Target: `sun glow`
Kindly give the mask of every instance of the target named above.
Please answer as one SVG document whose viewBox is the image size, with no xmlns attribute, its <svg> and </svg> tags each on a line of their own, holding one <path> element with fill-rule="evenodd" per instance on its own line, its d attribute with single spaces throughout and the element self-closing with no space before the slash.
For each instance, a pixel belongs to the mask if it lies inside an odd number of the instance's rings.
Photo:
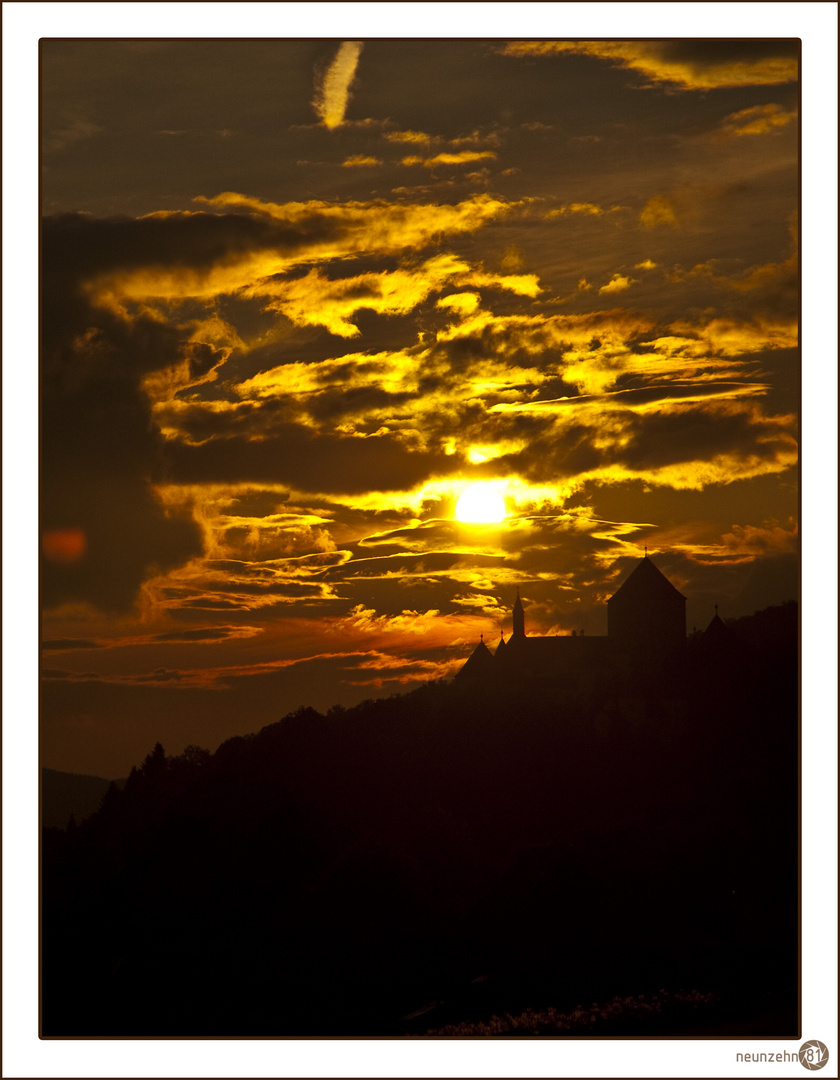
<svg viewBox="0 0 840 1080">
<path fill-rule="evenodd" d="M 492 484 L 484 482 L 470 484 L 461 494 L 456 505 L 455 515 L 457 520 L 466 523 L 493 523 L 503 521 L 506 515 L 506 508 L 504 498 Z"/>
</svg>

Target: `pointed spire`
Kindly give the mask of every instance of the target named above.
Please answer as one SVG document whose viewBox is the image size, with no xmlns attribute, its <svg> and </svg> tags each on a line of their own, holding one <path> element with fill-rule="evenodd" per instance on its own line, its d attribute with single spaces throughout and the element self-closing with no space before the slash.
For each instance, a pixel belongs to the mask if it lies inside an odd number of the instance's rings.
<svg viewBox="0 0 840 1080">
<path fill-rule="evenodd" d="M 524 621 L 524 609 L 522 604 L 518 586 L 517 591 L 516 600 L 513 609 L 513 629 L 512 636 L 517 638 L 525 636 Z"/>
</svg>

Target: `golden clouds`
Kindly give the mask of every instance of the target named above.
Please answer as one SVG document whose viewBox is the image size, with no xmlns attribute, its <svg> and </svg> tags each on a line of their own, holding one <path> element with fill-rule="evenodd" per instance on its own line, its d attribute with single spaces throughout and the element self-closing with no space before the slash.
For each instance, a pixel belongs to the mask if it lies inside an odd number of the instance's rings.
<svg viewBox="0 0 840 1080">
<path fill-rule="evenodd" d="M 293 398 L 326 391 L 333 387 L 345 387 L 348 391 L 354 387 L 374 384 L 393 394 L 417 390 L 416 358 L 407 352 L 357 353 L 314 363 L 291 362 L 261 373 L 233 386 L 234 391 L 246 400 L 279 396 Z"/>
<path fill-rule="evenodd" d="M 461 165 L 484 159 L 496 159 L 496 154 L 490 151 L 465 151 L 467 150 L 454 153 L 443 152 L 429 159 L 422 160 L 422 164 L 427 168 L 433 168 L 440 165 L 447 164 Z M 417 159 L 411 163 L 416 163 Z"/>
<path fill-rule="evenodd" d="M 421 612 L 404 610 L 399 614 L 386 616 L 377 614 L 375 610 L 358 603 L 343 619 L 340 619 L 332 629 L 337 630 L 345 626 L 351 629 L 367 634 L 379 635 L 385 632 L 390 633 L 395 631 L 399 634 L 418 635 L 427 635 L 430 623 L 441 613 L 436 609 Z"/>
<path fill-rule="evenodd" d="M 496 159 L 496 154 L 490 151 L 461 151 L 459 152 L 442 152 L 430 158 L 424 158 L 417 155 L 410 155 L 401 159 L 401 165 L 408 167 L 422 166 L 426 168 L 433 168 L 443 165 L 458 165 L 467 164 L 484 159 Z"/>
<path fill-rule="evenodd" d="M 440 308 L 446 308 L 454 311 L 463 317 L 474 313 L 480 304 L 480 296 L 476 293 L 457 293 L 440 298 L 435 305 Z"/>
<path fill-rule="evenodd" d="M 786 110 L 777 104 L 766 104 L 741 110 L 726 117 L 719 130 L 723 134 L 738 137 L 749 135 L 758 135 L 777 130 L 784 127 L 797 118 L 798 112 Z"/>
<path fill-rule="evenodd" d="M 654 228 L 660 225 L 665 225 L 673 227 L 677 226 L 677 219 L 675 209 L 670 200 L 663 196 L 657 195 L 649 199 L 640 215 L 640 222 L 646 228 Z"/>
<path fill-rule="evenodd" d="M 606 212 L 603 207 L 596 204 L 585 202 L 573 202 L 551 210 L 546 213 L 545 217 L 549 219 L 570 214 L 580 214 L 598 216 L 602 215 Z"/>
<path fill-rule="evenodd" d="M 223 592 L 228 605 L 249 608 L 302 599 L 322 599 L 331 595 L 331 590 L 318 581 L 326 568 L 340 565 L 350 557 L 348 552 L 338 550 L 332 531 L 335 525 L 334 514 L 298 504 L 291 499 L 288 489 L 263 485 L 209 483 L 189 485 L 160 484 L 156 492 L 163 506 L 190 506 L 193 518 L 201 525 L 204 536 L 204 556 L 159 579 L 152 579 L 149 588 L 158 588 L 164 580 L 170 588 L 177 585 L 177 592 L 168 596 L 180 606 L 188 596 L 194 601 L 212 591 Z"/>
<path fill-rule="evenodd" d="M 390 132 L 385 133 L 385 137 L 388 141 L 418 144 L 428 143 L 432 141 L 432 136 L 422 132 L 418 132 L 409 130 L 402 131 Z"/>
<path fill-rule="evenodd" d="M 215 198 L 202 200 L 213 206 L 250 209 L 280 222 L 296 225 L 312 222 L 322 232 L 325 224 L 331 225 L 335 234 L 323 240 L 313 238 L 300 249 L 299 261 L 344 257 L 350 254 L 368 252 L 401 252 L 406 248 L 422 248 L 441 235 L 474 231 L 519 205 L 485 195 L 478 195 L 454 204 L 422 204 L 394 203 L 386 201 L 333 203 L 316 200 L 278 204 L 226 191 Z"/>
<path fill-rule="evenodd" d="M 696 536 L 696 527 L 670 530 L 660 538 L 673 551 L 682 551 L 695 563 L 701 566 L 733 566 L 752 563 L 759 559 L 793 555 L 798 551 L 798 526 L 791 518 L 784 526 L 777 521 L 767 521 L 759 525 L 746 525 L 734 524 L 729 532 L 723 533 L 713 541 Z"/>
<path fill-rule="evenodd" d="M 683 355 L 697 357 L 717 354 L 721 356 L 736 357 L 743 354 L 769 349 L 782 349 L 795 348 L 798 344 L 798 324 L 793 320 L 758 318 L 748 322 L 729 318 L 712 319 L 705 323 L 693 325 L 686 322 L 677 322 L 671 327 L 676 334 L 687 333 L 691 336 L 682 343 L 679 351 Z"/>
<path fill-rule="evenodd" d="M 342 125 L 350 94 L 350 89 L 363 46 L 363 42 L 350 41 L 342 43 L 334 59 L 316 88 L 316 94 L 312 105 L 324 125 L 331 130 Z"/>
<path fill-rule="evenodd" d="M 235 294 L 301 264 L 370 253 L 401 253 L 407 248 L 423 248 L 444 236 L 473 231 L 510 211 L 512 204 L 482 194 L 453 205 L 397 204 L 384 202 L 336 204 L 318 201 L 276 204 L 228 192 L 204 201 L 216 207 L 241 207 L 293 228 L 277 234 L 259 234 L 248 244 L 238 243 L 209 261 L 199 261 L 207 247 L 203 243 L 192 266 L 187 262 L 188 250 L 177 264 L 156 262 L 137 267 L 116 269 L 93 276 L 84 286 L 92 302 L 127 318 L 129 304 L 144 305 L 145 314 L 162 319 L 150 302 L 178 303 L 192 298 L 209 302 L 219 295 Z M 182 223 L 181 215 L 168 215 L 173 226 Z M 197 214 L 187 218 L 196 225 Z M 208 227 L 220 219 L 209 218 Z M 313 283 L 322 277 L 316 272 Z"/>
<path fill-rule="evenodd" d="M 344 160 L 343 167 L 365 167 L 378 166 L 382 164 L 381 160 L 371 156 L 365 155 L 355 155 Z"/>
<path fill-rule="evenodd" d="M 472 269 L 468 263 L 451 255 L 437 255 L 414 269 L 364 274 L 332 281 L 313 269 L 304 277 L 291 280 L 276 279 L 242 290 L 243 297 L 270 297 L 268 308 L 279 311 L 297 325 L 322 325 L 338 336 L 357 337 L 360 331 L 348 320 L 357 310 L 366 309 L 389 315 L 408 314 L 433 292 L 448 286 L 501 288 L 522 295 L 534 296 L 540 291 L 535 275 L 496 275 Z M 462 312 L 470 301 L 452 300 L 447 306 Z"/>
<path fill-rule="evenodd" d="M 94 635 L 88 612 L 55 639 L 123 640 L 125 648 L 103 648 L 121 677 L 156 686 L 215 686 L 249 675 L 271 677 L 285 708 L 307 699 L 315 682 L 327 706 L 354 687 L 448 673 L 452 641 L 474 642 L 506 616 L 517 583 L 531 602 L 535 625 L 569 630 L 573 613 L 602 607 L 618 557 L 642 553 L 651 531 L 695 590 L 711 594 L 700 568 L 792 557 L 796 538 L 781 520 L 796 500 L 797 271 L 783 226 L 796 202 L 796 87 L 748 90 L 744 81 L 796 70 L 789 43 L 701 41 L 511 44 L 508 54 L 546 54 L 522 63 L 473 43 L 290 43 L 280 99 L 257 101 L 248 88 L 270 86 L 278 52 L 268 49 L 269 70 L 231 96 L 212 78 L 214 99 L 191 100 L 149 128 L 147 101 L 130 129 L 112 125 L 50 173 L 83 211 L 44 222 L 44 346 L 45 528 L 82 530 L 88 550 L 73 562 L 79 536 L 45 537 L 44 570 L 58 581 L 88 576 L 76 591 L 49 590 L 46 603 L 83 599 L 131 613 Z M 493 484 L 507 504 L 505 524 L 467 525 L 452 521 L 459 495 L 475 483 Z M 94 649 L 63 649 L 80 678 L 95 666 Z M 312 55 L 325 56 L 315 113 L 310 112 Z M 686 92 L 731 79 L 739 89 Z M 136 137 L 134 171 L 121 152 Z M 186 136 L 162 138 L 161 126 Z M 215 134 L 224 123 L 238 138 Z"/>
<path fill-rule="evenodd" d="M 729 58 L 722 59 L 717 50 L 704 50 L 702 41 L 603 41 L 521 41 L 508 43 L 502 52 L 509 56 L 548 56 L 554 54 L 575 53 L 612 61 L 623 67 L 637 70 L 655 82 L 667 82 L 682 90 L 706 90 L 714 88 L 780 84 L 795 81 L 798 77 L 798 59 L 794 52 L 795 42 L 746 42 L 739 51 L 736 42 Z"/>
<path fill-rule="evenodd" d="M 615 273 L 607 284 L 599 288 L 599 293 L 611 293 L 623 291 L 630 287 L 634 283 L 634 279 L 629 278 L 626 276 Z"/>
</svg>

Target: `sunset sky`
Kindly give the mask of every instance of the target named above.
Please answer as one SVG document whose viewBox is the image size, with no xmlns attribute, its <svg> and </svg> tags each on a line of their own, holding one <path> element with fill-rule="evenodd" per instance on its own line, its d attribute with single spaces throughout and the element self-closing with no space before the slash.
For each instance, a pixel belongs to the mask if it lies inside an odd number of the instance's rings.
<svg viewBox="0 0 840 1080">
<path fill-rule="evenodd" d="M 509 610 L 519 587 L 531 634 L 606 633 L 606 601 L 645 550 L 687 599 L 688 628 L 747 613 L 798 596 L 799 290 L 799 56 L 795 40 L 336 40 L 45 40 L 42 44 L 42 507 L 43 765 L 64 770 L 123 777 L 160 739 L 169 754 L 258 729 L 304 703 L 325 709 L 452 676 L 483 633 L 490 643 L 510 630 Z M 456 500 L 477 481 L 504 499 L 505 520 L 488 524 L 457 520 Z"/>
<path fill-rule="evenodd" d="M 687 45 L 671 42 L 670 83 L 649 59 L 616 52 L 621 42 L 708 37 L 802 39 L 802 980 L 808 1033 L 836 1046 L 837 5 L 826 3 L 212 4 L 3 3 L 4 1065 L 18 1075 L 121 1075 L 127 1066 L 149 1076 L 332 1075 L 353 1064 L 365 1074 L 396 1075 L 409 1066 L 456 1075 L 674 1074 L 674 1055 L 659 1060 L 649 1042 L 601 1043 L 596 1058 L 584 1041 L 286 1043 L 281 1060 L 270 1043 L 51 1042 L 38 1039 L 38 766 L 121 777 L 161 739 L 170 755 L 191 741 L 211 747 L 308 701 L 325 704 L 385 694 L 405 684 L 354 685 L 377 671 L 359 666 L 385 654 L 430 661 L 432 675 L 470 650 L 478 632 L 493 637 L 519 572 L 533 630 L 599 625 L 601 603 L 645 545 L 688 597 L 689 625 L 704 626 L 716 601 L 726 617 L 789 597 L 796 566 L 798 358 L 794 298 L 768 303 L 774 276 L 795 252 L 797 82 L 744 82 L 687 89 L 721 64 L 686 60 Z M 261 397 L 252 380 L 278 367 L 404 352 L 433 377 L 400 403 L 386 378 L 367 379 L 367 428 L 388 427 L 360 465 L 347 452 L 372 442 L 338 430 L 364 407 L 353 402 L 351 418 L 301 406 L 351 405 L 345 374 Z M 468 265 L 440 284 L 445 265 L 422 272 L 427 294 L 406 310 L 390 311 L 404 277 L 345 297 L 342 320 L 358 328 L 346 338 L 310 317 L 336 313 L 336 300 L 315 275 L 307 305 L 291 290 L 257 295 L 280 265 L 288 286 L 314 272 L 334 283 L 452 256 Z M 451 522 L 456 475 L 465 483 L 482 464 L 469 462 L 469 447 L 516 445 L 490 461 L 494 481 L 510 480 L 507 525 L 470 534 Z M 299 512 L 352 557 L 300 582 L 307 560 L 281 565 L 253 547 Z M 367 563 L 368 580 L 349 577 L 362 553 L 401 554 L 410 542 L 455 553 L 474 577 L 458 582 L 423 563 L 429 595 L 412 598 L 422 579 L 381 579 L 381 564 Z M 329 129 L 313 102 L 343 41 L 362 43 L 342 124 Z M 398 251 L 385 246 L 416 220 L 379 213 L 375 241 L 368 204 L 453 208 L 422 250 L 418 231 Z M 430 478 L 450 481 L 449 503 L 370 519 L 373 489 L 396 504 Z M 504 55 L 508 43 L 605 38 L 612 55 Z M 660 481 L 681 453 L 687 477 L 699 461 L 736 463 L 728 477 L 698 489 Z M 213 381 L 186 390 L 175 427 L 163 371 L 191 359 L 197 380 L 224 362 Z M 411 638 L 392 621 L 381 642 L 365 630 L 364 614 L 440 609 Z M 731 1075 L 730 1051 L 713 1040 L 694 1041 L 683 1066 L 709 1076 Z M 39 484 L 44 525 L 67 555 L 83 543 L 88 563 L 45 562 L 38 626 Z M 599 340 L 605 376 L 617 382 L 592 390 L 559 377 Z M 717 387 L 730 396 L 685 402 L 695 411 L 663 436 L 657 430 L 674 422 L 675 390 Z M 122 297 L 117 290 L 146 269 L 150 281 L 171 272 L 170 296 Z M 648 321 L 635 338 L 616 313 L 571 341 L 571 320 L 618 312 Z M 527 491 L 601 471 L 564 498 L 528 501 Z M 180 491 L 203 518 L 166 518 L 160 498 Z M 45 641 L 89 644 L 42 653 L 42 668 L 65 675 L 47 680 L 38 700 L 39 629 Z M 571 434 L 552 436 L 571 413 L 527 402 L 578 397 Z M 43 229 L 43 274 L 37 220 L 84 212 L 86 236 L 52 220 Z M 592 622 L 573 617 L 556 577 L 567 574 Z M 435 393 L 461 394 L 457 418 L 421 406 Z M 187 297 L 181 310 L 170 302 L 189 270 L 205 295 Z M 470 162 L 403 165 L 467 151 L 497 155 Z M 197 202 L 226 192 L 283 208 Z M 245 433 L 272 409 L 259 456 Z M 252 606 L 259 580 L 274 582 L 274 605 Z M 217 425 L 185 437 L 188 409 Z M 541 292 L 531 295 L 500 284 L 534 275 Z M 44 280 L 44 357 L 39 368 L 39 283 Z M 491 567 L 475 567 L 475 538 L 486 541 Z M 736 345 L 746 326 L 775 344 Z M 385 137 L 412 130 L 430 137 L 427 146 Z M 73 44 L 70 38 L 181 39 Z M 654 353 L 660 374 L 649 361 L 631 373 L 629 358 Z M 452 603 L 474 593 L 489 614 Z M 729 317 L 736 335 L 703 337 Z M 389 407 L 388 423 L 370 415 L 377 397 Z M 464 292 L 480 298 L 437 307 L 438 300 Z M 639 475 L 608 484 L 608 466 Z M 306 597 L 289 598 L 289 585 L 317 585 Z M 428 447 L 406 444 L 406 419 Z M 390 532 L 392 548 L 360 542 Z M 474 381 L 493 376 L 501 399 Z M 39 437 L 39 382 L 43 388 L 44 440 Z M 463 38 L 426 46 L 404 38 Z M 250 34 L 247 42 L 192 40 Z M 149 564 L 173 580 L 150 582 Z M 191 629 L 198 640 L 160 639 Z M 725 562 L 740 547 L 747 561 Z"/>
</svg>

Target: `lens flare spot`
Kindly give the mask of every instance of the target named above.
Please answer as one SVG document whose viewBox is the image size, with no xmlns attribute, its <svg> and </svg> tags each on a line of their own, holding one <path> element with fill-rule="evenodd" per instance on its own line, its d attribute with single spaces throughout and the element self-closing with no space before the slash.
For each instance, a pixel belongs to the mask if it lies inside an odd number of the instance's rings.
<svg viewBox="0 0 840 1080">
<path fill-rule="evenodd" d="M 455 516 L 457 520 L 466 523 L 495 523 L 504 520 L 506 513 L 506 508 L 504 498 L 492 484 L 486 483 L 473 483 L 464 489 L 456 504 Z"/>
<path fill-rule="evenodd" d="M 52 562 L 65 564 L 75 562 L 82 558 L 87 548 L 87 542 L 85 532 L 80 528 L 63 528 L 59 529 L 44 530 L 42 537 L 42 549 L 44 556 Z"/>
</svg>

